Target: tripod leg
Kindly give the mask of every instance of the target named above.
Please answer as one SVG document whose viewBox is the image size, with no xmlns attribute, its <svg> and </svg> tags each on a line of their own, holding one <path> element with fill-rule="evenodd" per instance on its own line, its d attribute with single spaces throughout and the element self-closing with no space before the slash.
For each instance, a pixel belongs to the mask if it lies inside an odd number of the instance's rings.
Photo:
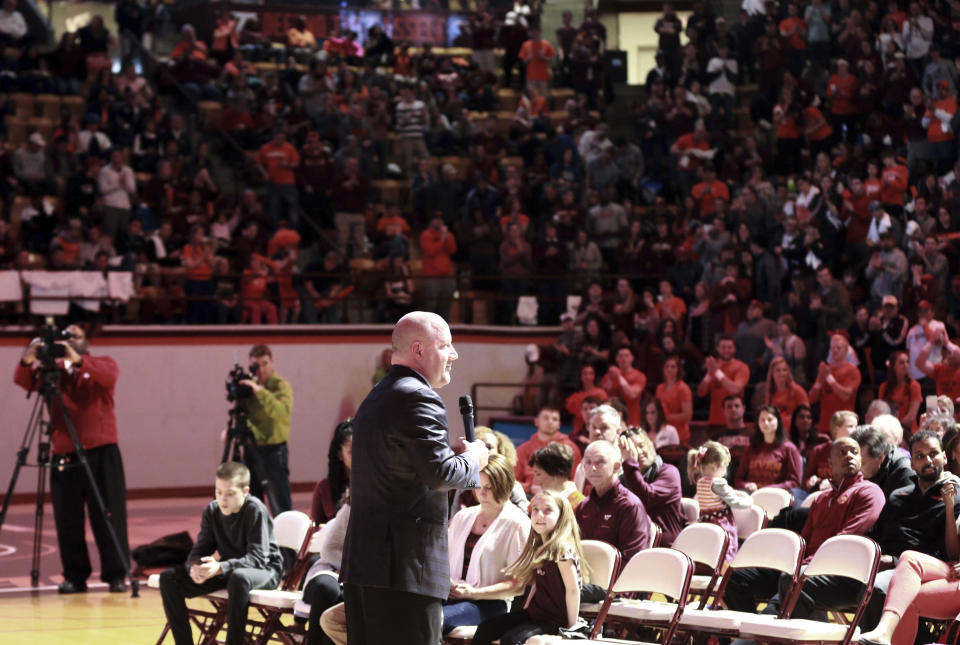
<svg viewBox="0 0 960 645">
<path fill-rule="evenodd" d="M 17 456 L 14 468 L 0 512 L 0 531 L 2 529 L 16 485 L 21 468 L 25 465 L 31 444 L 39 426 L 42 422 L 42 401 L 41 397 L 37 397 L 27 425 L 21 445 L 17 452 Z"/>
<path fill-rule="evenodd" d="M 32 586 L 37 587 L 39 582 L 44 514 L 47 466 L 47 462 L 41 459 L 38 463 L 37 488 L 33 542 L 30 577 Z"/>
<path fill-rule="evenodd" d="M 125 547 L 120 541 L 114 528 L 111 514 L 106 507 L 87 458 L 87 454 L 77 434 L 76 429 L 64 404 L 62 395 L 58 390 L 54 389 L 45 394 L 48 407 L 52 413 L 53 403 L 56 403 L 65 423 L 66 428 L 74 446 L 79 461 L 87 478 L 97 509 L 106 521 L 104 523 L 117 556 L 124 569 L 124 577 L 130 580 L 132 597 L 138 597 L 138 582 L 131 576 L 129 561 Z"/>
</svg>

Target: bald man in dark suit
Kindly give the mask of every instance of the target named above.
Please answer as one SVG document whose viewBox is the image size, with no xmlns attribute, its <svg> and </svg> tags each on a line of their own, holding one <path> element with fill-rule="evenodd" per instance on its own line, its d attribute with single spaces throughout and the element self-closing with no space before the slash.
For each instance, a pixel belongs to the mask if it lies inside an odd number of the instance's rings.
<svg viewBox="0 0 960 645">
<path fill-rule="evenodd" d="M 442 602 L 448 596 L 450 581 L 447 548 L 447 490 L 479 487 L 479 472 L 486 464 L 488 451 L 482 441 L 461 441 L 454 452 L 449 443 L 446 409 L 435 390 L 449 383 L 452 363 L 458 358 L 447 323 L 438 315 L 426 312 L 412 312 L 399 320 L 392 335 L 392 366 L 386 377 L 377 384 L 362 403 L 354 419 L 353 467 L 351 486 L 352 507 L 344 547 L 342 572 L 349 645 L 437 645 L 441 642 Z"/>
</svg>

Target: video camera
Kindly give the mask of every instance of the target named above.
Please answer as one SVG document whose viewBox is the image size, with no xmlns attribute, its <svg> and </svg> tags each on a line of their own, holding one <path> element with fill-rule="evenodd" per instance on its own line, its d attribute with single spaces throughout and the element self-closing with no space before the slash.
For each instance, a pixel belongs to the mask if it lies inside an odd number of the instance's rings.
<svg viewBox="0 0 960 645">
<path fill-rule="evenodd" d="M 255 380 L 257 372 L 259 366 L 255 363 L 250 365 L 247 372 L 236 360 L 234 366 L 229 373 L 225 384 L 227 392 L 227 401 L 234 402 L 248 398 L 253 395 L 253 391 L 250 386 L 242 384 L 241 381 L 246 380 Z"/>
<path fill-rule="evenodd" d="M 70 340 L 71 334 L 65 329 L 59 329 L 49 321 L 38 329 L 38 337 L 40 342 L 36 347 L 36 356 L 43 366 L 47 368 L 56 369 L 55 360 L 66 356 L 66 347 L 59 342 Z"/>
</svg>

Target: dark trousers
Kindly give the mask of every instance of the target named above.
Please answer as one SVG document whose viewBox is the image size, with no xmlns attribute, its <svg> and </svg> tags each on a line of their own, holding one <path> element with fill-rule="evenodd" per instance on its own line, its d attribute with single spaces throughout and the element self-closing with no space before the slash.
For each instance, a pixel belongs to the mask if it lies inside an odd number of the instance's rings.
<svg viewBox="0 0 960 645">
<path fill-rule="evenodd" d="M 176 645 L 192 645 L 193 639 L 185 599 L 202 595 L 226 588 L 228 592 L 227 611 L 227 645 L 242 645 L 245 641 L 245 631 L 250 591 L 254 589 L 269 589 L 277 587 L 280 580 L 280 571 L 246 568 L 238 568 L 225 575 L 217 575 L 201 584 L 193 582 L 185 565 L 165 569 L 160 576 L 160 590 L 165 613 Z"/>
<path fill-rule="evenodd" d="M 244 462 L 251 471 L 251 478 L 250 493 L 266 503 L 262 482 L 266 480 L 271 492 L 269 503 L 270 509 L 274 516 L 282 512 L 292 509 L 288 462 L 288 450 L 287 443 L 281 444 L 256 446 L 262 466 L 262 470 L 250 453 L 244 455 Z"/>
<path fill-rule="evenodd" d="M 185 279 L 183 283 L 184 294 L 187 298 L 186 320 L 187 324 L 210 324 L 216 319 L 216 305 L 212 299 L 215 289 L 215 284 L 213 280 L 195 280 Z M 193 301 L 189 298 L 199 298 Z"/>
<path fill-rule="evenodd" d="M 764 601 L 769 599 L 765 614 L 775 614 L 779 612 L 782 601 L 791 590 L 791 580 L 789 576 L 771 570 L 752 568 L 736 570 L 731 576 L 724 594 L 724 600 L 728 608 L 735 611 L 756 612 L 757 600 Z M 815 608 L 846 610 L 856 605 L 859 597 L 863 592 L 863 586 L 850 578 L 835 576 L 815 576 L 807 579 L 792 613 L 790 617 L 802 619 L 813 618 Z"/>
<path fill-rule="evenodd" d="M 440 599 L 398 590 L 352 584 L 344 584 L 344 601 L 349 645 L 437 645 L 441 644 L 442 608 Z"/>
<path fill-rule="evenodd" d="M 329 645 L 330 641 L 323 632 L 319 623 L 320 617 L 325 610 L 334 605 L 343 601 L 343 591 L 337 577 L 325 574 L 314 576 L 305 586 L 303 592 L 303 598 L 310 606 L 306 643 L 310 645 Z"/>
<path fill-rule="evenodd" d="M 489 645 L 499 638 L 500 645 L 523 645 L 527 639 L 535 635 L 548 634 L 555 635 L 559 633 L 559 626 L 534 622 L 525 610 L 520 610 L 488 619 L 478 626 L 471 645 Z"/>
<path fill-rule="evenodd" d="M 84 583 L 92 572 L 85 534 L 85 504 L 88 508 L 92 530 L 100 557 L 102 582 L 123 580 L 129 559 L 129 549 L 127 537 L 126 492 L 122 458 L 117 444 L 111 444 L 87 450 L 87 459 L 123 552 L 122 560 L 110 536 L 106 520 L 100 512 L 86 474 L 74 455 L 55 455 L 50 477 L 50 489 L 64 578 L 75 583 Z M 61 459 L 71 460 L 62 471 L 56 466 Z"/>
</svg>

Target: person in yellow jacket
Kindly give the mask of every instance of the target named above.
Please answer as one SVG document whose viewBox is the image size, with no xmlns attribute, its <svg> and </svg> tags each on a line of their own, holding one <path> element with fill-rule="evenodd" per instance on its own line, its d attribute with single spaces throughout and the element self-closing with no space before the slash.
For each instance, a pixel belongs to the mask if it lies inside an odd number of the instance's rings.
<svg viewBox="0 0 960 645">
<path fill-rule="evenodd" d="M 252 495 L 264 500 L 263 481 L 267 483 L 271 491 L 270 500 L 271 509 L 274 515 L 292 508 L 290 489 L 287 446 L 290 430 L 290 418 L 293 406 L 293 390 L 289 383 L 274 371 L 272 352 L 266 344 L 259 344 L 252 347 L 249 354 L 251 366 L 256 365 L 255 379 L 243 380 L 241 384 L 250 387 L 253 392 L 253 396 L 240 400 L 247 414 L 247 424 L 254 438 L 260 459 L 256 459 L 249 450 L 243 459 L 253 475 L 250 486 Z"/>
</svg>

